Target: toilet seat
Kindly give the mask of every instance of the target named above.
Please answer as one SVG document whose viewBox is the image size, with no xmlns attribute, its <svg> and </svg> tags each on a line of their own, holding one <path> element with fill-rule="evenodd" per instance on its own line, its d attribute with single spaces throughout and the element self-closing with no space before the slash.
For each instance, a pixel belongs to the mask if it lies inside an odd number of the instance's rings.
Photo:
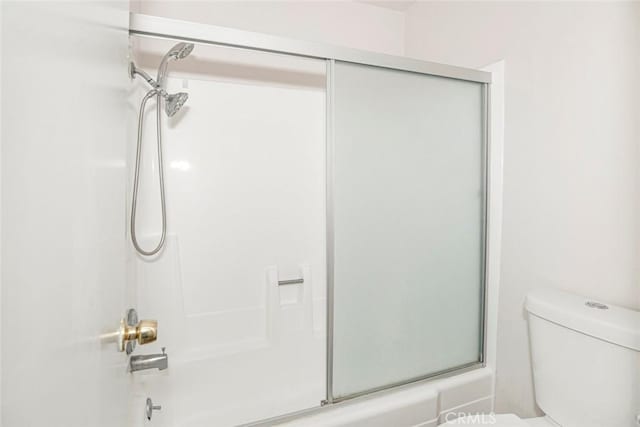
<svg viewBox="0 0 640 427">
<path fill-rule="evenodd" d="M 455 419 L 440 425 L 442 427 L 480 426 L 503 427 L 547 427 L 545 426 L 553 427 L 558 425 L 551 422 L 545 417 L 541 417 L 524 420 L 514 414 L 489 414 L 485 415 L 472 415 Z"/>
</svg>

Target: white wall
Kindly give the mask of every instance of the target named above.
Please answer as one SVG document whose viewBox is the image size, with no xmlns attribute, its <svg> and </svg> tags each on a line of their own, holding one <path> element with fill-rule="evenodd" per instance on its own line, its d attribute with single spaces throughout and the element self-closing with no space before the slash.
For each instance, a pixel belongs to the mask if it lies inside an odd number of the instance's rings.
<svg viewBox="0 0 640 427">
<path fill-rule="evenodd" d="M 132 12 L 236 28 L 244 30 L 261 32 L 381 52 L 400 55 L 404 53 L 404 13 L 367 4 L 347 1 L 145 1 L 131 0 Z"/>
<path fill-rule="evenodd" d="M 527 332 L 522 303 L 528 290 L 539 287 L 558 288 L 627 307 L 640 308 L 638 253 L 640 221 L 638 168 L 640 135 L 640 25 L 640 3 L 497 3 L 419 2 L 408 8 L 406 18 L 406 52 L 408 56 L 476 68 L 505 58 L 506 91 L 503 250 L 498 340 L 497 411 L 516 412 L 523 416 L 536 415 L 531 378 Z"/>
</svg>

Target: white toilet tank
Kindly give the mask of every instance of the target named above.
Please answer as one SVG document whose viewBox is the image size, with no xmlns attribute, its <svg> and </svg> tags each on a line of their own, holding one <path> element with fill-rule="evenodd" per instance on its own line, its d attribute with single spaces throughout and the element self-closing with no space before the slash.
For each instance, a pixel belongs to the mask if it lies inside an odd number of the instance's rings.
<svg viewBox="0 0 640 427">
<path fill-rule="evenodd" d="M 525 306 L 528 314 L 536 403 L 547 415 L 563 427 L 640 427 L 640 312 L 597 302 L 578 296 L 558 291 L 546 290 L 536 290 L 528 294 Z"/>
</svg>

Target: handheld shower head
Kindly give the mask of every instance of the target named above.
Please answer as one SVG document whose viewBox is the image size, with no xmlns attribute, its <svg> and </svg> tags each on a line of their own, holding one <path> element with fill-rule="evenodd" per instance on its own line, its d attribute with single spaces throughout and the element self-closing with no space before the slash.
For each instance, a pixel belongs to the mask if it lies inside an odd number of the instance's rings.
<svg viewBox="0 0 640 427">
<path fill-rule="evenodd" d="M 188 93 L 181 92 L 179 93 L 166 95 L 165 100 L 165 111 L 167 116 L 171 117 L 177 113 L 182 107 L 186 102 L 188 98 Z"/>
<path fill-rule="evenodd" d="M 189 55 L 192 51 L 194 47 L 194 43 L 184 43 L 182 42 L 177 44 L 170 50 L 168 54 L 176 59 L 182 59 Z"/>
<path fill-rule="evenodd" d="M 169 60 L 178 60 L 183 59 L 189 55 L 192 51 L 194 47 L 194 43 L 188 43 L 180 42 L 175 45 L 167 52 L 163 58 L 159 67 L 156 81 L 160 87 L 164 87 L 164 79 L 166 75 Z"/>
</svg>

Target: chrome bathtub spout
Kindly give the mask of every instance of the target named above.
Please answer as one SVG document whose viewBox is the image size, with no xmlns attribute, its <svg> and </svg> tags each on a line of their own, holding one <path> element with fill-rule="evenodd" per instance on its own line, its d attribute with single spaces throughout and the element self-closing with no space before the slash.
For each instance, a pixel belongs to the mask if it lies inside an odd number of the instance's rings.
<svg viewBox="0 0 640 427">
<path fill-rule="evenodd" d="M 135 356 L 131 356 L 130 361 L 130 372 L 134 372 L 144 370 L 153 369 L 164 370 L 168 368 L 168 356 L 165 352 L 165 348 L 163 346 L 162 350 L 162 354 L 156 354 Z"/>
</svg>

